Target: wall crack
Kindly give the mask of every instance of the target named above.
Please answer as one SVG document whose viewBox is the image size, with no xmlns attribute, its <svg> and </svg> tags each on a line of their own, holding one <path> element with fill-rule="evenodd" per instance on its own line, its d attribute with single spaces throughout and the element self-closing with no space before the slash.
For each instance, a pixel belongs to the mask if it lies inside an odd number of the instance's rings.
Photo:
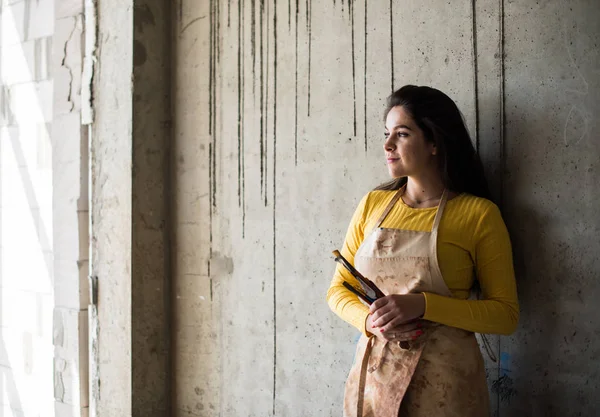
<svg viewBox="0 0 600 417">
<path fill-rule="evenodd" d="M 75 107 L 75 104 L 72 100 L 73 80 L 74 80 L 72 68 L 68 65 L 67 61 L 68 55 L 68 47 L 78 26 L 78 19 L 83 16 L 81 14 L 73 17 L 73 27 L 69 36 L 64 45 L 63 54 L 63 58 L 61 62 L 61 67 L 66 68 L 69 72 L 70 79 L 69 84 L 67 101 L 70 105 L 69 113 L 73 111 Z"/>
</svg>

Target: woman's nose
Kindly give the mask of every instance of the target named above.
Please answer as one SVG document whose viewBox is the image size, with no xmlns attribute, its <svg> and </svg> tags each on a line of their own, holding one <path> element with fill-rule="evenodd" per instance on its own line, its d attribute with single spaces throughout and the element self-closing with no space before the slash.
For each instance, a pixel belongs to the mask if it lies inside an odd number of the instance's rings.
<svg viewBox="0 0 600 417">
<path fill-rule="evenodd" d="M 391 142 L 390 138 L 387 138 L 384 143 L 383 146 L 384 150 L 387 151 L 393 151 L 394 149 L 394 147 L 392 141 Z"/>
</svg>

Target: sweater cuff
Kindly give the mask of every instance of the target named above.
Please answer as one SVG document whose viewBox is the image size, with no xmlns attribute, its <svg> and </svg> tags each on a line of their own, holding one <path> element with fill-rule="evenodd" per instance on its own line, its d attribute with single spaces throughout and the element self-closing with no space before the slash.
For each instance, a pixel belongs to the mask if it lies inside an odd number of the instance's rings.
<svg viewBox="0 0 600 417">
<path fill-rule="evenodd" d="M 364 324 L 364 326 L 362 330 L 361 330 L 363 334 L 367 337 L 370 337 L 374 335 L 370 332 L 366 330 L 366 325 L 370 312 L 371 311 L 368 311 L 365 317 Z"/>
<path fill-rule="evenodd" d="M 432 311 L 433 310 L 432 305 L 432 304 L 436 304 L 431 302 L 431 296 L 432 294 L 424 292 L 423 294 L 425 301 L 425 312 L 423 316 L 422 317 L 423 320 L 434 321 L 430 318 L 435 315 Z"/>
<path fill-rule="evenodd" d="M 448 321 L 448 313 L 447 306 L 445 302 L 447 298 L 438 294 L 432 293 L 423 293 L 425 300 L 425 313 L 422 318 L 426 320 L 439 323 Z"/>
<path fill-rule="evenodd" d="M 361 316 L 359 324 L 357 327 L 361 333 L 368 337 L 372 334 L 366 330 L 366 322 L 370 313 L 370 309 L 368 307 L 364 306 L 365 308 L 362 315 Z"/>
</svg>

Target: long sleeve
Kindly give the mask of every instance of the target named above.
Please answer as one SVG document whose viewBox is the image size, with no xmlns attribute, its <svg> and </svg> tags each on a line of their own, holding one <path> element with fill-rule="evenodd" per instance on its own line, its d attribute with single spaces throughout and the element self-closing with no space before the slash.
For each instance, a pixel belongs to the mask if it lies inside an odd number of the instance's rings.
<svg viewBox="0 0 600 417">
<path fill-rule="evenodd" d="M 327 302 L 332 311 L 344 320 L 355 327 L 364 334 L 367 334 L 365 327 L 366 319 L 369 313 L 369 307 L 362 303 L 358 297 L 342 285 L 345 280 L 358 288 L 359 285 L 355 278 L 347 271 L 341 265 L 337 264 L 336 269 L 327 293 Z M 368 194 L 361 201 L 354 213 L 347 231 L 345 240 L 340 252 L 350 263 L 354 264 L 354 256 L 364 238 L 365 214 L 365 208 L 367 204 Z"/>
<path fill-rule="evenodd" d="M 519 317 L 519 309 L 512 257 L 512 251 L 509 235 L 497 206 L 490 204 L 479 220 L 472 237 L 472 253 L 476 275 L 481 288 L 482 300 L 468 300 L 446 297 L 430 293 L 425 293 L 426 305 L 425 319 L 475 332 L 508 335 L 515 331 Z"/>
</svg>

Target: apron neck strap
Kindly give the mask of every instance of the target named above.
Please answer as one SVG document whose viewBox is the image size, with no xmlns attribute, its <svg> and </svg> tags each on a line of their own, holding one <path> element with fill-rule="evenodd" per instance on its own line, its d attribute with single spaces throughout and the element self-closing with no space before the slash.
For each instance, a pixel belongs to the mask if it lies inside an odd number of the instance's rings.
<svg viewBox="0 0 600 417">
<path fill-rule="evenodd" d="M 375 227 L 374 226 L 375 229 L 379 228 L 393 207 L 397 202 L 400 198 L 406 186 L 403 186 L 397 191 L 384 211 L 377 221 Z"/>
<path fill-rule="evenodd" d="M 438 207 L 434 220 L 434 222 L 432 228 L 432 232 L 437 232 L 442 216 L 447 200 L 448 195 L 446 189 L 444 189 Z"/>
</svg>

